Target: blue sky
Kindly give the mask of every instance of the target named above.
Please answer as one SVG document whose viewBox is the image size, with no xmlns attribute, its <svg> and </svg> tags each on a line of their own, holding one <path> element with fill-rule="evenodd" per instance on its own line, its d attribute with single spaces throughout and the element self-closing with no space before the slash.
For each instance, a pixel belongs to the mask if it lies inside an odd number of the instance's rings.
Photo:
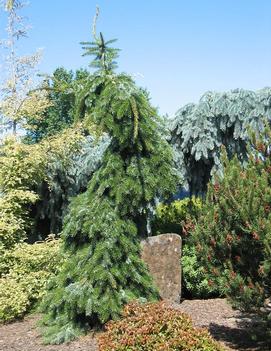
<svg viewBox="0 0 271 351">
<path fill-rule="evenodd" d="M 24 12 L 28 17 L 32 27 L 28 38 L 21 42 L 22 53 L 30 53 L 40 47 L 44 48 L 44 57 L 40 67 L 41 72 L 51 73 L 58 65 L 71 69 L 87 67 L 89 58 L 81 56 L 82 52 L 79 42 L 90 39 L 92 21 L 97 3 L 101 9 L 97 29 L 104 33 L 105 39 L 118 38 L 117 46 L 121 49 L 119 64 L 120 70 L 135 75 L 137 83 L 150 91 L 153 104 L 159 107 L 161 113 L 172 116 L 178 108 L 189 102 L 196 102 L 203 93 L 208 90 L 224 91 L 238 87 L 248 89 L 258 89 L 271 85 L 271 0 L 170 0 L 164 1 L 144 0 L 76 0 L 30 0 L 30 4 Z M 0 35 L 4 37 L 5 18 L 0 14 Z"/>
</svg>

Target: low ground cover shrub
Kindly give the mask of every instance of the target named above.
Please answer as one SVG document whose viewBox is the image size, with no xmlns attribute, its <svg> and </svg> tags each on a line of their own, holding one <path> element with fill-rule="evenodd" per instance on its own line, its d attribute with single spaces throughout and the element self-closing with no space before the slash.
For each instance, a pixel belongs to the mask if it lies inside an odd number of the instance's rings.
<svg viewBox="0 0 271 351">
<path fill-rule="evenodd" d="M 58 271 L 61 261 L 59 250 L 60 242 L 54 238 L 50 238 L 44 242 L 36 243 L 31 245 L 26 243 L 17 244 L 14 249 L 3 252 L 0 261 L 0 322 L 7 322 L 23 316 L 27 312 L 40 300 L 44 293 L 46 285 L 50 277 Z"/>
<path fill-rule="evenodd" d="M 121 320 L 108 322 L 106 326 L 106 331 L 100 335 L 98 339 L 100 351 L 151 351 L 155 350 L 168 351 L 178 350 L 187 351 L 222 351 L 223 349 L 221 345 L 212 339 L 207 330 L 193 327 L 191 319 L 187 315 L 168 306 L 163 302 L 142 304 L 134 302 L 127 305 L 124 309 L 123 315 Z"/>
</svg>

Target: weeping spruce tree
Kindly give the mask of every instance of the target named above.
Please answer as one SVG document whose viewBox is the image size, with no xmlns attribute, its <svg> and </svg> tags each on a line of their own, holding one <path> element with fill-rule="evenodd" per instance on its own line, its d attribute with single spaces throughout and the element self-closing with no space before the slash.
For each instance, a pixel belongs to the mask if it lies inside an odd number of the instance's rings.
<svg viewBox="0 0 271 351">
<path fill-rule="evenodd" d="M 59 275 L 51 282 L 48 294 L 43 305 L 44 312 L 43 323 L 45 340 L 50 343 L 60 343 L 70 340 L 90 328 L 100 326 L 107 321 L 118 317 L 124 304 L 133 299 L 143 298 L 149 300 L 156 299 L 158 295 L 146 267 L 140 257 L 139 239 L 147 235 L 148 219 L 155 201 L 159 197 L 168 197 L 175 189 L 176 180 L 172 168 L 172 154 L 167 142 L 163 139 L 157 112 L 150 104 L 145 91 L 137 87 L 128 75 L 114 73 L 117 50 L 107 46 L 113 41 L 105 43 L 102 35 L 92 43 L 84 43 L 86 52 L 95 55 L 94 65 L 99 68 L 94 75 L 89 78 L 89 84 L 81 92 L 78 110 L 83 116 L 88 116 L 110 136 L 111 142 L 104 154 L 101 166 L 94 174 L 88 185 L 87 191 L 72 200 L 68 214 L 64 220 L 63 239 L 63 253 L 68 257 Z"/>
</svg>

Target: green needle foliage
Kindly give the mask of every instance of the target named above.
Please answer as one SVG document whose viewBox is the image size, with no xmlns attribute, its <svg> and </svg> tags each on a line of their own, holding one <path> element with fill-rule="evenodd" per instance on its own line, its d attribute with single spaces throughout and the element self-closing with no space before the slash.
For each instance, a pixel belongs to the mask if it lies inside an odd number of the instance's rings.
<svg viewBox="0 0 271 351">
<path fill-rule="evenodd" d="M 112 72 L 117 66 L 116 60 L 118 56 L 119 49 L 110 47 L 109 44 L 116 42 L 116 38 L 108 41 L 105 41 L 102 33 L 100 32 L 97 38 L 96 31 L 96 24 L 99 14 L 99 8 L 97 5 L 96 9 L 96 13 L 93 22 L 93 27 L 92 32 L 94 41 L 88 42 L 83 42 L 79 43 L 84 46 L 81 48 L 85 51 L 82 56 L 90 55 L 95 57 L 92 62 L 91 60 L 90 66 L 96 68 L 102 72 L 107 73 Z"/>
<path fill-rule="evenodd" d="M 172 170 L 173 163 L 171 149 L 160 133 L 160 123 L 155 109 L 151 107 L 147 95 L 142 89 L 138 88 L 130 77 L 124 74 L 116 75 L 112 70 L 113 65 L 103 66 L 103 56 L 98 57 L 103 68 L 91 77 L 90 92 L 82 92 L 79 110 L 82 118 L 87 115 L 108 134 L 111 141 L 104 154 L 102 163 L 89 182 L 86 192 L 73 199 L 69 212 L 65 219 L 62 237 L 64 242 L 63 251 L 68 258 L 57 278 L 51 282 L 51 287 L 42 307 L 46 313 L 43 320 L 45 340 L 50 343 L 61 343 L 72 339 L 89 328 L 99 326 L 111 319 L 115 319 L 120 315 L 123 305 L 130 300 L 143 298 L 149 300 L 159 298 L 145 265 L 140 258 L 139 238 L 147 235 L 149 218 L 157 198 L 170 196 L 175 189 L 176 177 Z M 105 57 L 112 59 L 105 44 Z M 97 42 L 97 51 L 101 44 Z"/>
<path fill-rule="evenodd" d="M 108 45 L 116 42 L 116 38 L 105 42 L 102 33 L 100 33 L 98 38 L 93 42 L 81 42 L 83 50 L 85 50 L 83 56 L 90 55 L 95 56 L 95 59 L 91 62 L 90 66 L 96 68 L 109 72 L 117 67 L 117 63 L 114 61 L 118 56 L 119 49 L 109 47 Z"/>
<path fill-rule="evenodd" d="M 252 139 L 252 148 L 250 152 L 248 163 L 244 169 L 236 157 L 229 161 L 224 157 L 224 179 L 216 178 L 216 183 L 209 185 L 205 203 L 204 203 L 200 217 L 195 223 L 190 224 L 192 240 L 198 253 L 198 257 L 210 278 L 209 285 L 221 287 L 236 307 L 243 310 L 261 313 L 266 299 L 270 299 L 271 277 L 271 181 L 271 169 L 270 146 L 271 133 L 268 129 L 262 133 L 260 140 Z"/>
</svg>

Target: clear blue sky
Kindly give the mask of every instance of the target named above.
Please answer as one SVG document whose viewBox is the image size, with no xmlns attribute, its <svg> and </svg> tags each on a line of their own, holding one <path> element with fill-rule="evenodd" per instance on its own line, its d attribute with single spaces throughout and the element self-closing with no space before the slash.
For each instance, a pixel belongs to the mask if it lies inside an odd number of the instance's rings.
<svg viewBox="0 0 271 351">
<path fill-rule="evenodd" d="M 102 31 L 106 39 L 118 38 L 117 46 L 121 49 L 119 66 L 122 71 L 137 75 L 136 82 L 150 91 L 153 104 L 160 107 L 160 113 L 173 115 L 179 107 L 189 102 L 196 102 L 203 93 L 208 90 L 223 91 L 238 87 L 249 89 L 258 89 L 271 85 L 271 0 L 169 0 L 165 1 L 153 0 L 78 0 L 30 0 L 30 4 L 25 11 L 33 28 L 29 34 L 29 38 L 22 42 L 23 52 L 30 53 L 40 47 L 44 48 L 44 57 L 40 68 L 42 72 L 50 73 L 58 66 L 74 69 L 87 66 L 89 58 L 81 57 L 82 50 L 78 42 L 90 39 L 90 32 L 96 4 L 100 6 L 100 15 L 97 29 Z M 3 38 L 4 19 L 2 14 L 0 18 L 0 33 Z"/>
</svg>

